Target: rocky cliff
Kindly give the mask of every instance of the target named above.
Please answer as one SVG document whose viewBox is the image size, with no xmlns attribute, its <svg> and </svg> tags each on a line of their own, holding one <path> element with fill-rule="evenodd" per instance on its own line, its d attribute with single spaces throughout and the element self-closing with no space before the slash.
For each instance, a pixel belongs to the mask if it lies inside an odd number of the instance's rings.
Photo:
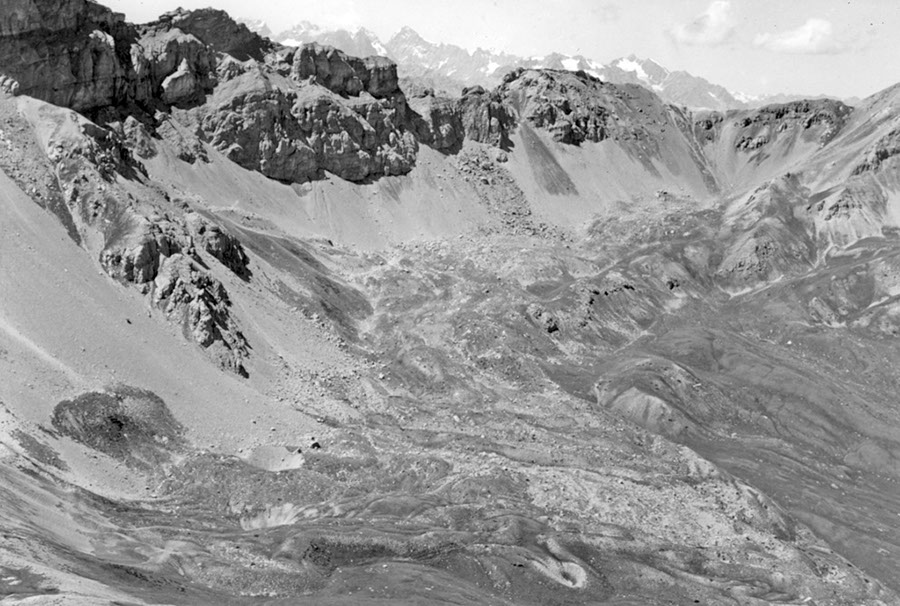
<svg viewBox="0 0 900 606">
<path fill-rule="evenodd" d="M 17 93 L 36 97 L 51 103 L 85 112 L 131 103 L 152 104 L 158 101 L 171 104 L 191 99 L 210 89 L 213 83 L 214 65 L 211 48 L 190 33 L 179 28 L 172 18 L 139 29 L 125 22 L 123 16 L 89 0 L 60 0 L 47 3 L 16 1 L 11 11 L 5 13 L 0 36 L 0 63 L 3 75 L 17 83 Z"/>
<path fill-rule="evenodd" d="M 459 151 L 465 139 L 509 149 L 512 135 L 521 122 L 548 133 L 556 142 L 573 145 L 610 139 L 646 164 L 653 157 L 664 163 L 676 163 L 663 140 L 682 132 L 687 139 L 679 144 L 702 171 L 709 173 L 699 148 L 728 140 L 736 152 L 754 152 L 780 136 L 783 131 L 815 133 L 815 143 L 822 144 L 839 131 L 850 109 L 835 101 L 802 102 L 767 108 L 740 116 L 732 131 L 723 128 L 725 113 L 704 113 L 690 126 L 683 110 L 670 109 L 648 90 L 634 85 L 609 85 L 583 71 L 516 69 L 492 92 L 478 86 L 465 89 L 459 98 L 435 97 L 431 90 L 420 91 L 411 107 L 400 87 L 396 64 L 383 57 L 358 58 L 316 43 L 286 48 L 264 39 L 218 10 L 174 11 L 149 24 L 137 27 L 125 23 L 120 16 L 88 0 L 57 0 L 47 5 L 17 0 L 0 28 L 0 65 L 5 65 L 0 84 L 5 89 L 92 114 L 135 105 L 143 109 L 144 147 L 151 147 L 172 106 L 190 110 L 170 115 L 180 123 L 185 158 L 203 158 L 202 147 L 208 143 L 239 164 L 279 181 L 300 183 L 321 178 L 327 172 L 356 183 L 410 172 L 422 144 L 446 153 Z M 713 190 L 717 177 L 710 174 L 705 178 Z"/>
</svg>

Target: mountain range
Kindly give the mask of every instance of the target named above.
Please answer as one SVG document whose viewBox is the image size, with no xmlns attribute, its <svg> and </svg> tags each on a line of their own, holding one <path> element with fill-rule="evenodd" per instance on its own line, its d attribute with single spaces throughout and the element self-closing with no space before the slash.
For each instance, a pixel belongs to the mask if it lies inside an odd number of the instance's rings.
<svg viewBox="0 0 900 606">
<path fill-rule="evenodd" d="M 477 85 L 495 87 L 507 72 L 518 67 L 574 70 L 582 70 L 605 81 L 619 84 L 632 83 L 650 88 L 667 102 L 697 109 L 744 109 L 808 98 L 826 98 L 821 95 L 816 96 L 783 94 L 752 96 L 734 92 L 684 71 L 670 71 L 651 59 L 643 59 L 633 55 L 617 59 L 605 64 L 580 55 L 573 56 L 556 53 L 541 57 L 522 57 L 507 53 L 478 49 L 471 51 L 452 44 L 429 42 L 410 27 L 403 27 L 386 42 L 382 42 L 375 33 L 364 28 L 352 30 L 322 28 L 305 20 L 286 30 L 274 35 L 262 21 L 244 20 L 250 29 L 281 43 L 294 46 L 314 42 L 338 48 L 351 55 L 363 57 L 372 55 L 385 56 L 397 62 L 401 78 L 410 92 L 430 88 L 446 93 L 456 93 L 464 87 Z M 843 100 L 852 105 L 859 100 L 854 98 Z"/>
<path fill-rule="evenodd" d="M 257 35 L 219 9 L 176 10 L 139 25 L 91 0 L 6 0 L 0 28 L 0 602 L 41 605 L 423 605 L 570 606 L 578 604 L 900 606 L 900 406 L 900 83 L 850 106 L 836 99 L 816 99 L 721 111 L 668 103 L 646 84 L 606 82 L 585 70 L 516 67 L 491 87 L 472 85 L 455 94 L 406 89 L 395 61 L 379 55 L 355 56 L 318 42 L 286 46 Z"/>
</svg>

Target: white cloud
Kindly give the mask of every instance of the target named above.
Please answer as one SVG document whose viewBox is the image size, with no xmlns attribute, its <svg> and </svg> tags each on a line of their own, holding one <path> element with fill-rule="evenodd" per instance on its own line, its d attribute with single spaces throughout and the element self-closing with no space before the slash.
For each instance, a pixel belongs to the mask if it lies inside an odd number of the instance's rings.
<svg viewBox="0 0 900 606">
<path fill-rule="evenodd" d="M 731 13 L 731 0 L 714 0 L 706 10 L 689 23 L 676 25 L 669 32 L 676 42 L 689 45 L 712 46 L 718 46 L 728 41 L 734 33 L 734 23 Z"/>
<path fill-rule="evenodd" d="M 825 54 L 841 52 L 846 49 L 846 45 L 842 43 L 835 38 L 832 24 L 827 20 L 815 18 L 811 18 L 798 28 L 778 34 L 765 33 L 757 35 L 754 39 L 754 45 L 776 52 L 804 54 Z"/>
</svg>

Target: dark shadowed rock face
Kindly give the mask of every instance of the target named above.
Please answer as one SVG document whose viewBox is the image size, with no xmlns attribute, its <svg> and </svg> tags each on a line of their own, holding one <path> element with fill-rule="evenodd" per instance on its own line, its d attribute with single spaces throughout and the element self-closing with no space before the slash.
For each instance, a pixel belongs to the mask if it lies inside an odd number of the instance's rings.
<svg viewBox="0 0 900 606">
<path fill-rule="evenodd" d="M 421 142 L 440 151 L 449 152 L 454 152 L 460 149 L 465 137 L 465 133 L 459 103 L 452 99 L 436 97 L 429 92 L 410 100 L 410 106 L 413 111 L 417 136 Z"/>
<path fill-rule="evenodd" d="M 464 89 L 462 97 L 458 103 L 460 113 L 466 138 L 506 149 L 509 147 L 509 136 L 516 124 L 516 115 L 513 108 L 509 106 L 498 92 L 488 92 L 479 86 Z"/>
<path fill-rule="evenodd" d="M 41 98 L 53 103 L 82 110 L 112 104 L 134 94 L 136 80 L 132 77 L 129 38 L 133 38 L 133 29 L 123 21 L 123 17 L 97 4 L 83 0 L 54 0 L 50 2 L 33 2 L 25 0 L 11 0 L 12 7 L 5 3 L 0 21 L 0 69 L 7 76 L 19 82 L 18 92 Z"/>
<path fill-rule="evenodd" d="M 117 16 L 95 3 L 87 0 L 49 0 L 42 2 L 31 0 L 7 0 L 4 4 L 4 9 L 0 17 L 0 36 L 14 36 L 40 32 L 51 33 L 73 28 L 74 25 L 84 20 L 110 25 L 110 21 L 122 21 L 122 16 Z"/>
<path fill-rule="evenodd" d="M 140 32 L 133 26 L 124 22 L 123 16 L 94 3 L 83 0 L 57 0 L 39 3 L 13 0 L 13 7 L 0 18 L 0 70 L 4 76 L 17 82 L 16 92 L 33 96 L 52 103 L 80 111 L 95 110 L 130 102 L 147 103 L 158 100 L 171 104 L 190 99 L 211 88 L 215 62 L 205 44 L 191 34 L 167 24 L 144 27 Z"/>
</svg>

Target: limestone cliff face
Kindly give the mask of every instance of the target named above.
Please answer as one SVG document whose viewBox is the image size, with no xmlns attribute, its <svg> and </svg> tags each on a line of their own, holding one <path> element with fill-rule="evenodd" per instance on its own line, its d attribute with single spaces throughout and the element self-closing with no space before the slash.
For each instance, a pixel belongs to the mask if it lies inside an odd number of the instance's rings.
<svg viewBox="0 0 900 606">
<path fill-rule="evenodd" d="M 191 11 L 178 9 L 164 15 L 154 24 L 160 29 L 177 29 L 200 40 L 214 52 L 230 56 L 240 61 L 254 60 L 263 61 L 265 55 L 273 50 L 276 45 L 248 29 L 245 25 L 237 23 L 224 11 L 207 8 Z"/>
<path fill-rule="evenodd" d="M 509 148 L 509 134 L 515 128 L 517 121 L 517 115 L 516 108 L 507 102 L 499 90 L 491 92 L 486 91 L 480 86 L 464 89 L 462 97 L 458 103 L 466 138 L 498 147 Z"/>
<path fill-rule="evenodd" d="M 218 86 L 210 101 L 192 112 L 198 130 L 207 141 L 240 165 L 259 171 L 271 178 L 291 182 L 303 182 L 319 178 L 327 171 L 351 181 L 362 181 L 386 175 L 405 174 L 414 164 L 419 144 L 411 126 L 411 115 L 405 97 L 399 88 L 395 64 L 384 58 L 357 59 L 330 47 L 311 45 L 300 49 L 284 48 L 270 54 L 264 63 L 220 62 Z"/>
<path fill-rule="evenodd" d="M 256 69 L 238 76 L 217 91 L 209 104 L 196 110 L 198 128 L 212 145 L 238 164 L 261 172 L 270 178 L 291 182 L 303 182 L 319 178 L 325 170 L 350 181 L 361 181 L 380 176 L 407 173 L 414 164 L 418 145 L 415 136 L 405 125 L 407 109 L 404 98 L 376 99 L 370 95 L 344 98 L 313 82 L 298 82 Z"/>
<path fill-rule="evenodd" d="M 208 49 L 196 37 L 174 28 L 146 27 L 141 31 L 124 21 L 124 17 L 88 0 L 51 0 L 47 2 L 30 0 L 10 0 L 12 6 L 5 6 L 0 23 L 0 73 L 17 84 L 15 92 L 35 97 L 51 103 L 84 112 L 131 102 L 146 103 L 159 99 L 171 104 L 194 96 L 211 86 L 209 75 L 214 72 L 214 62 Z"/>
<path fill-rule="evenodd" d="M 462 147 L 465 137 L 465 131 L 458 102 L 452 99 L 435 97 L 432 91 L 410 100 L 410 106 L 414 113 L 417 136 L 421 142 L 443 152 L 455 152 Z"/>
<path fill-rule="evenodd" d="M 132 53 L 135 69 L 136 99 L 142 101 L 159 100 L 168 105 L 200 100 L 203 94 L 211 91 L 216 81 L 216 60 L 213 52 L 195 36 L 176 28 L 171 30 L 155 24 L 143 29 Z"/>
<path fill-rule="evenodd" d="M 364 92 L 377 99 L 392 98 L 402 94 L 399 87 L 396 64 L 384 57 L 368 57 L 363 59 L 349 56 L 339 50 L 317 44 L 309 44 L 295 50 L 291 49 L 282 58 L 291 64 L 290 71 L 291 77 L 298 82 L 310 79 L 337 94 L 345 96 L 358 96 Z"/>
<path fill-rule="evenodd" d="M 90 23 L 100 26 L 110 27 L 124 23 L 124 17 L 111 11 L 91 0 L 6 0 L 0 18 L 0 36 L 15 36 L 38 33 L 54 33 L 75 28 L 80 24 Z"/>
<path fill-rule="evenodd" d="M 18 82 L 18 93 L 34 96 L 55 104 L 83 110 L 118 102 L 134 92 L 133 79 L 129 77 L 130 63 L 130 45 L 128 41 L 133 31 L 121 16 L 87 0 L 52 0 L 45 2 L 30 0 L 12 0 L 4 6 L 0 24 L 0 72 Z"/>
</svg>

